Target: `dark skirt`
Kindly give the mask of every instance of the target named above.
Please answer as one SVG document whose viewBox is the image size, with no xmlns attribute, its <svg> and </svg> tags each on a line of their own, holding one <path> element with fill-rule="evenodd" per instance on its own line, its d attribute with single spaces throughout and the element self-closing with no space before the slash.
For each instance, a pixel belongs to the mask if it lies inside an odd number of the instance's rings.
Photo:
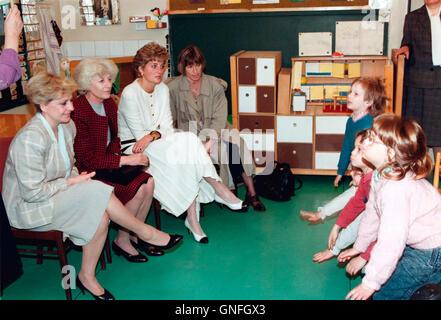
<svg viewBox="0 0 441 320">
<path fill-rule="evenodd" d="M 143 172 L 135 177 L 131 182 L 126 185 L 116 183 L 107 181 L 103 179 L 96 179 L 114 187 L 114 192 L 116 196 L 124 205 L 132 199 L 135 195 L 142 184 L 146 183 L 151 176 L 149 173 Z"/>
<path fill-rule="evenodd" d="M 406 86 L 403 93 L 403 117 L 415 120 L 422 126 L 427 138 L 427 145 L 431 147 L 441 147 L 441 88 L 417 88 Z"/>
</svg>

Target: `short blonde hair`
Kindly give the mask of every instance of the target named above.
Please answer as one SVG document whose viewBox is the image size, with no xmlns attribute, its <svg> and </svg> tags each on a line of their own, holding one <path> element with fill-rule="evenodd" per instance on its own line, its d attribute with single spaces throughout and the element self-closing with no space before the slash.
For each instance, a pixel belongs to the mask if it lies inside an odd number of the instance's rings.
<svg viewBox="0 0 441 320">
<path fill-rule="evenodd" d="M 372 105 L 368 108 L 368 112 L 374 117 L 384 113 L 388 99 L 385 91 L 385 87 L 382 80 L 378 78 L 368 77 L 362 77 L 354 80 L 352 84 L 353 86 L 356 82 L 361 85 L 365 91 L 364 101 L 372 101 Z"/>
<path fill-rule="evenodd" d="M 158 60 L 162 61 L 166 64 L 169 58 L 169 54 L 166 49 L 155 42 L 151 42 L 139 49 L 136 54 L 133 61 L 133 67 L 138 77 L 140 76 L 139 67 L 143 67 L 149 62 L 154 60 Z"/>
<path fill-rule="evenodd" d="M 119 71 L 117 65 L 111 60 L 103 58 L 84 58 L 75 68 L 73 74 L 73 79 L 77 82 L 79 89 L 83 94 L 87 91 L 91 83 L 92 79 L 96 76 L 104 77 L 107 73 L 111 76 L 112 82 L 114 82 Z"/>
<path fill-rule="evenodd" d="M 61 96 L 68 95 L 72 95 L 78 87 L 75 82 L 69 79 L 65 78 L 46 72 L 40 72 L 32 77 L 24 87 L 24 93 L 29 101 L 35 105 L 37 112 L 41 112 L 40 105 L 48 103 L 53 100 L 57 99 Z"/>
</svg>

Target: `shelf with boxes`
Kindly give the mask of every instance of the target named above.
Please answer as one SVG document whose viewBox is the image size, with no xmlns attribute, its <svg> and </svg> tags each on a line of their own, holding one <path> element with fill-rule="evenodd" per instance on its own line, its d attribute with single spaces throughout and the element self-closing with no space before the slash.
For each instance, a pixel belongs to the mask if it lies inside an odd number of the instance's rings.
<svg viewBox="0 0 441 320">
<path fill-rule="evenodd" d="M 233 125 L 240 130 L 242 137 L 253 155 L 253 158 L 257 167 L 265 167 L 267 163 L 272 162 L 275 156 L 275 117 L 277 106 L 277 76 L 281 68 L 281 64 L 282 56 L 280 51 L 240 51 L 230 57 L 232 86 L 231 90 L 234 97 L 232 105 L 233 115 Z"/>
<path fill-rule="evenodd" d="M 346 107 L 346 98 L 354 79 L 361 76 L 379 77 L 384 80 L 387 94 L 390 100 L 387 111 L 391 112 L 393 91 L 393 68 L 387 57 L 379 56 L 329 57 L 312 57 L 292 58 L 292 68 L 277 68 L 267 74 L 267 78 L 271 79 L 274 73 L 277 77 L 275 91 L 278 95 L 274 98 L 276 109 L 264 108 L 259 103 L 265 96 L 259 96 L 253 84 L 258 87 L 257 74 L 263 74 L 256 63 L 258 59 L 266 58 L 263 53 L 242 51 L 230 56 L 233 125 L 241 131 L 241 136 L 247 141 L 247 145 L 256 155 L 256 151 L 265 149 L 269 161 L 268 153 L 273 151 L 274 160 L 289 163 L 294 173 L 303 174 L 335 175 L 347 120 L 351 113 Z M 262 132 L 274 132 L 272 136 L 267 133 L 267 137 L 265 147 L 257 147 L 262 139 Z M 266 162 L 262 160 L 259 166 L 265 166 Z M 250 133 L 242 133 L 246 129 L 250 129 Z M 266 156 L 260 154 L 261 159 Z"/>
</svg>

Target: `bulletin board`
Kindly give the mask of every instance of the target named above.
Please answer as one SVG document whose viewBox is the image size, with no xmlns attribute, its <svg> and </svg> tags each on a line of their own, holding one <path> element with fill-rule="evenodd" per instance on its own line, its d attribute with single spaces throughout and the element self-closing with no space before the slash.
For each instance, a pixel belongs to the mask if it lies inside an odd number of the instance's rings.
<svg viewBox="0 0 441 320">
<path fill-rule="evenodd" d="M 168 9 L 170 10 L 170 14 L 203 13 L 230 12 L 277 11 L 296 10 L 303 8 L 310 10 L 314 8 L 334 7 L 339 8 L 343 8 L 347 7 L 349 9 L 356 7 L 360 8 L 369 5 L 369 0 L 286 0 L 266 1 L 269 3 L 261 4 L 256 3 L 260 1 L 252 0 L 168 0 Z"/>
</svg>

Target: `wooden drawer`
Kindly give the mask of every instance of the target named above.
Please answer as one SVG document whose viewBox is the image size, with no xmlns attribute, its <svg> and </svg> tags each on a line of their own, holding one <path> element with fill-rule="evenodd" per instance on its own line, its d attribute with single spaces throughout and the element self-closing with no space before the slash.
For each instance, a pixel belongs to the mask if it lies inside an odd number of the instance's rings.
<svg viewBox="0 0 441 320">
<path fill-rule="evenodd" d="M 316 116 L 316 134 L 344 134 L 345 132 L 346 125 L 347 119 L 350 117 L 346 116 Z"/>
<path fill-rule="evenodd" d="M 329 151 L 340 152 L 341 150 L 344 138 L 344 135 L 330 134 L 317 134 L 316 137 L 316 143 L 315 150 L 318 151 Z"/>
<path fill-rule="evenodd" d="M 336 170 L 337 168 L 338 163 L 340 155 L 340 152 L 316 152 L 315 155 L 315 169 L 323 169 Z"/>
<path fill-rule="evenodd" d="M 313 143 L 313 116 L 277 116 L 277 142 L 292 143 Z"/>
<path fill-rule="evenodd" d="M 257 62 L 256 81 L 256 85 L 261 86 L 275 86 L 275 79 L 276 75 L 275 70 L 275 59 L 273 58 L 256 58 Z"/>
<path fill-rule="evenodd" d="M 257 112 L 272 113 L 276 112 L 275 111 L 275 88 L 273 87 L 257 86 L 256 93 L 256 101 L 257 107 L 256 105 Z"/>
<path fill-rule="evenodd" d="M 291 168 L 312 169 L 313 165 L 313 145 L 306 143 L 277 143 L 277 162 L 284 162 L 289 164 Z"/>
<path fill-rule="evenodd" d="M 239 118 L 239 129 L 241 130 L 248 129 L 252 131 L 257 130 L 263 130 L 274 129 L 274 117 L 272 116 L 267 116 L 255 115 L 257 116 L 240 115 Z"/>
<path fill-rule="evenodd" d="M 238 105 L 239 113 L 256 113 L 256 87 L 254 86 L 239 86 L 238 91 Z"/>
<path fill-rule="evenodd" d="M 256 59 L 254 58 L 239 58 L 238 61 L 238 81 L 239 85 L 255 85 L 256 83 Z"/>
<path fill-rule="evenodd" d="M 275 154 L 274 151 L 252 151 L 253 159 L 256 167 L 264 167 L 268 166 L 273 167 Z"/>
<path fill-rule="evenodd" d="M 246 144 L 249 150 L 258 151 L 274 151 L 274 134 L 272 133 L 241 133 L 240 136 L 242 137 Z"/>
</svg>

